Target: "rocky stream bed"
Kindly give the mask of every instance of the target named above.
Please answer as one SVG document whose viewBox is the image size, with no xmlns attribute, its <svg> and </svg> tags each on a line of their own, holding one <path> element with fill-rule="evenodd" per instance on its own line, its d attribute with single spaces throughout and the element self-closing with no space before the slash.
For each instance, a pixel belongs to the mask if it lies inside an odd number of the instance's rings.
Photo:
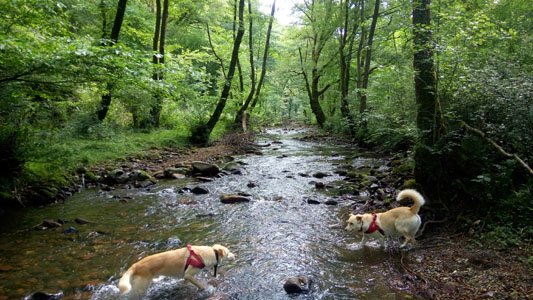
<svg viewBox="0 0 533 300">
<path fill-rule="evenodd" d="M 397 295 L 388 294 L 391 299 L 533 299 L 532 252 L 529 244 L 523 243 L 516 247 L 501 248 L 478 239 L 476 228 L 469 230 L 450 221 L 445 223 L 433 219 L 430 198 L 426 207 L 421 211 L 422 219 L 428 223 L 420 232 L 417 247 L 406 252 L 393 247 L 383 250 L 390 258 L 386 285 Z M 152 149 L 141 156 L 131 157 L 119 162 L 112 162 L 90 170 L 80 170 L 80 182 L 85 188 L 93 186 L 105 192 L 117 189 L 145 189 L 157 184 L 158 180 L 171 179 L 178 180 L 193 176 L 200 182 L 208 182 L 220 176 L 241 175 L 238 161 L 233 160 L 235 155 L 260 155 L 263 148 L 276 146 L 276 139 L 253 143 L 247 142 L 236 147 L 233 143 L 218 143 L 209 147 L 185 149 Z M 293 176 L 308 177 L 317 189 L 333 190 L 339 200 L 350 203 L 344 215 L 351 211 L 361 212 L 387 209 L 395 205 L 392 201 L 396 191 L 412 183 L 409 153 L 395 154 L 379 154 L 382 165 L 369 167 L 362 176 L 360 171 L 340 166 L 334 170 L 318 170 L 312 173 L 299 173 L 295 171 Z M 341 143 L 346 145 L 347 141 L 313 133 L 306 133 L 299 139 L 328 144 Z M 0 276 L 20 267 L 0 256 Z M 55 227 L 68 228 L 59 220 L 44 220 L 36 229 L 46 229 Z M 221 200 L 240 202 L 247 200 L 247 195 L 224 195 Z M 340 182 L 324 183 L 321 179 L 332 173 L 343 178 Z M 9 287 L 0 284 L 0 299 L 10 299 Z M 320 200 L 306 197 L 307 204 L 320 204 Z M 131 200 L 126 196 L 116 196 L 117 200 L 126 203 Z M 76 299 L 84 299 L 89 293 L 81 292 Z M 188 204 L 189 198 L 182 198 L 180 204 Z M 248 188 L 262 183 L 250 181 Z M 328 205 L 337 205 L 336 200 L 329 199 Z M 201 189 L 194 191 L 188 190 L 184 192 L 202 193 Z M 80 218 L 76 223 L 91 222 Z M 301 299 L 314 299 L 312 295 Z M 336 156 L 334 151 L 327 155 Z M 336 224 L 337 229 L 344 224 Z M 98 283 L 88 282 L 94 286 Z"/>
</svg>

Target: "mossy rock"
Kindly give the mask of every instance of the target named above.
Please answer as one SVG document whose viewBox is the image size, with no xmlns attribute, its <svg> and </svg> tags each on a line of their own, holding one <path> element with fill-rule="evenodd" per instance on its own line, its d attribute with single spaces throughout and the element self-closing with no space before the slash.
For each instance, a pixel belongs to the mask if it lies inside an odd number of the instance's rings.
<svg viewBox="0 0 533 300">
<path fill-rule="evenodd" d="M 93 172 L 91 171 L 87 171 L 84 175 L 84 177 L 86 181 L 90 181 L 94 182 L 98 181 L 99 177 Z"/>
<path fill-rule="evenodd" d="M 404 181 L 403 186 L 404 189 L 411 188 L 415 188 L 417 185 L 416 180 L 413 178 L 409 179 L 408 179 Z"/>
<path fill-rule="evenodd" d="M 365 175 L 359 172 L 353 171 L 351 171 L 347 173 L 346 177 L 348 177 L 350 179 L 360 181 L 364 179 L 365 177 Z"/>
<path fill-rule="evenodd" d="M 404 163 L 397 165 L 399 166 L 394 167 L 392 173 L 397 174 L 412 173 L 414 172 L 415 164 L 413 160 L 406 160 L 408 161 L 404 161 Z"/>
</svg>

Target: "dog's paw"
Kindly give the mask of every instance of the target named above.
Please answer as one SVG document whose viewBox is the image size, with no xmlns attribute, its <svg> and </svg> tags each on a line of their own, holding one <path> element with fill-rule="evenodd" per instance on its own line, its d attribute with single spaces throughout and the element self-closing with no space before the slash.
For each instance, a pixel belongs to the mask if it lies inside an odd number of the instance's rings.
<svg viewBox="0 0 533 300">
<path fill-rule="evenodd" d="M 208 294 L 208 295 L 212 295 L 216 290 L 217 289 L 213 286 L 208 284 L 204 290 L 204 292 Z"/>
</svg>

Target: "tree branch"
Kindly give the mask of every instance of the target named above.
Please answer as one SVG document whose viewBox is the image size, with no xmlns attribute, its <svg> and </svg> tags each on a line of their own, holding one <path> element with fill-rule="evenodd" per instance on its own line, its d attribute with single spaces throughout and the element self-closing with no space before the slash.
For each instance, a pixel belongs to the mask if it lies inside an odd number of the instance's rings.
<svg viewBox="0 0 533 300">
<path fill-rule="evenodd" d="M 511 154 L 506 151 L 499 145 L 493 140 L 486 136 L 486 134 L 480 130 L 476 128 L 472 127 L 465 122 L 461 121 L 462 125 L 469 131 L 474 133 L 486 141 L 499 151 L 502 154 L 507 157 L 515 159 L 520 164 L 533 176 L 533 169 L 524 161 L 516 154 Z"/>
</svg>

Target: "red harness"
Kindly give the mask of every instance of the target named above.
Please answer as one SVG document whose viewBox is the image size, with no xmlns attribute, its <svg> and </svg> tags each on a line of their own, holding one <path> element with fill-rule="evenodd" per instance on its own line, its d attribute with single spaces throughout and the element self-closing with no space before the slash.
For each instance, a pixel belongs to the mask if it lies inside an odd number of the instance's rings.
<svg viewBox="0 0 533 300">
<path fill-rule="evenodd" d="M 200 256 L 193 251 L 191 246 L 189 243 L 187 246 L 188 251 L 189 249 L 190 254 L 186 262 L 185 266 L 185 270 L 187 270 L 188 266 L 190 265 L 194 267 L 199 269 L 203 269 L 205 266 L 205 265 Z"/>
<path fill-rule="evenodd" d="M 377 218 L 377 214 L 374 212 L 372 213 L 373 219 L 370 225 L 365 233 L 366 233 L 370 234 L 376 232 L 374 231 L 378 231 L 383 235 L 385 235 L 384 231 L 380 228 L 376 222 Z"/>
</svg>

